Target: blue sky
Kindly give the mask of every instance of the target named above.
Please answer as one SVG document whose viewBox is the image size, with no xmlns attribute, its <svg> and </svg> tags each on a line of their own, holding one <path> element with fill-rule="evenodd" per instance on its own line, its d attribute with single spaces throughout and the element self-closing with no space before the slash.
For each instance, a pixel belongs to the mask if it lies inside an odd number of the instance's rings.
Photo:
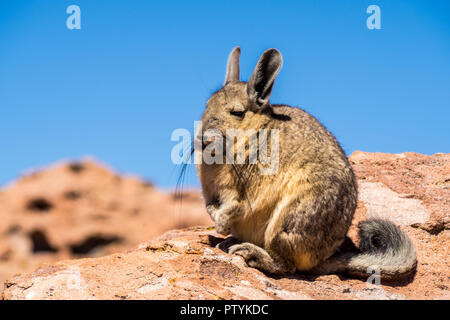
<svg viewBox="0 0 450 320">
<path fill-rule="evenodd" d="M 122 172 L 138 174 L 163 187 L 175 186 L 178 170 L 169 157 L 175 143 L 169 140 L 175 128 L 193 129 L 193 121 L 199 119 L 210 94 L 222 85 L 227 57 L 233 46 L 241 45 L 241 79 L 247 81 L 261 53 L 269 47 L 279 48 L 285 60 L 271 99 L 273 103 L 284 103 L 304 108 L 325 124 L 337 137 L 348 155 L 355 150 L 396 153 L 410 151 L 423 153 L 450 152 L 450 42 L 449 1 L 360 1 L 356 0 L 324 1 L 134 1 L 95 0 L 46 1 L 0 0 L 0 186 L 9 182 L 25 169 L 48 164 L 61 159 L 92 155 Z M 381 30 L 368 30 L 366 8 L 372 3 L 381 7 Z M 68 30 L 66 7 L 76 3 L 81 9 L 81 30 Z M 186 179 L 186 185 L 199 185 L 192 165 Z"/>
</svg>

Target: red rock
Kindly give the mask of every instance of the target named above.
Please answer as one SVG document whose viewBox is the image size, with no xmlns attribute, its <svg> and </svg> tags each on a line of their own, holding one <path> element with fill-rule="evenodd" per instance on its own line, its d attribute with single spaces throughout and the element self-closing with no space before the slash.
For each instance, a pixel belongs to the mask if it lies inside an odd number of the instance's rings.
<svg viewBox="0 0 450 320">
<path fill-rule="evenodd" d="M 29 173 L 5 188 L 0 193 L 0 282 L 4 281 L 15 273 L 33 271 L 40 263 L 72 258 L 99 256 L 131 248 L 168 230 L 196 225 L 210 225 L 211 221 L 204 208 L 203 201 L 198 191 L 187 191 L 182 202 L 176 200 L 172 193 L 159 190 L 147 182 L 136 177 L 119 175 L 107 167 L 92 160 L 87 159 L 77 163 L 63 162 L 50 167 Z"/>
<path fill-rule="evenodd" d="M 210 228 L 198 227 L 170 231 L 129 251 L 102 257 L 54 262 L 43 265 L 31 273 L 24 273 L 8 280 L 3 295 L 4 299 L 239 299 L 450 299 L 450 264 L 449 260 L 450 236 L 449 225 L 450 203 L 450 154 L 422 155 L 414 153 L 390 154 L 356 152 L 349 158 L 359 181 L 360 193 L 357 212 L 348 236 L 355 240 L 356 224 L 368 216 L 382 216 L 395 221 L 411 238 L 416 248 L 418 259 L 418 267 L 414 278 L 377 286 L 369 285 L 365 281 L 334 275 L 316 277 L 302 274 L 291 277 L 270 277 L 253 268 L 248 268 L 240 257 L 228 255 L 213 246 L 223 239 Z M 132 214 L 137 202 L 144 212 L 149 212 L 145 219 L 158 226 L 154 233 L 160 232 L 165 228 L 177 228 L 154 212 L 164 212 L 164 218 L 173 219 L 164 208 L 172 198 L 155 190 L 143 192 L 138 180 L 130 180 L 120 187 L 114 179 L 95 177 L 96 189 L 84 204 L 70 205 L 70 200 L 60 195 L 71 186 L 58 176 L 65 174 L 60 171 L 39 186 L 27 185 L 26 180 L 38 178 L 30 176 L 0 193 L 0 208 L 10 208 L 7 214 L 0 210 L 7 225 L 0 230 L 7 241 L 0 242 L 0 267 L 13 256 L 20 255 L 26 263 L 31 256 L 23 236 L 25 230 L 34 230 L 36 226 L 45 227 L 41 219 L 54 214 L 62 220 L 46 218 L 44 222 L 61 227 L 47 230 L 50 245 L 59 249 L 58 254 L 48 253 L 39 256 L 40 261 L 60 259 L 68 246 L 94 232 L 97 228 L 130 240 L 120 244 L 108 246 L 99 255 L 129 246 L 142 235 L 149 239 L 155 235 L 141 226 L 131 226 L 132 222 L 144 223 Z M 31 196 L 47 198 L 53 206 L 49 213 L 36 212 L 32 214 L 23 208 Z M 93 203 L 113 217 L 108 227 L 94 222 L 82 208 L 92 208 Z M 191 222 L 206 216 L 200 198 L 195 196 L 190 208 L 183 205 L 183 217 L 192 216 Z M 47 207 L 45 202 L 37 202 L 37 208 Z M 68 170 L 64 165 L 57 170 Z M 127 236 L 128 232 L 139 233 Z M 111 209 L 111 202 L 117 203 Z M 19 230 L 13 229 L 17 223 Z M 66 221 L 58 224 L 54 221 Z M 78 181 L 77 186 L 84 186 Z"/>
<path fill-rule="evenodd" d="M 385 215 L 389 211 L 393 220 L 400 224 L 410 224 L 433 233 L 438 233 L 445 229 L 450 229 L 450 154 L 437 153 L 431 156 L 410 152 L 397 154 L 371 153 L 356 151 L 349 158 L 359 182 L 361 192 L 366 199 L 378 199 L 378 206 L 383 200 L 379 197 L 389 192 L 384 186 L 397 193 L 398 197 L 392 205 L 392 210 L 385 210 Z M 384 210 L 377 210 L 377 204 L 371 201 L 372 211 L 379 212 Z M 373 193 L 380 189 L 380 194 L 374 197 Z"/>
<path fill-rule="evenodd" d="M 316 277 L 309 275 L 297 275 L 288 277 L 274 278 L 265 275 L 256 269 L 247 267 L 241 257 L 230 255 L 214 247 L 222 238 L 206 227 L 194 227 L 189 229 L 171 231 L 156 239 L 145 243 L 130 251 L 97 258 L 69 260 L 43 265 L 34 272 L 17 276 L 7 281 L 3 299 L 411 299 L 450 298 L 448 290 L 448 268 L 433 269 L 433 274 L 424 273 L 424 268 L 435 267 L 439 259 L 444 259 L 442 246 L 433 240 L 433 244 L 421 244 L 418 249 L 432 249 L 437 256 L 425 263 L 426 256 L 419 254 L 423 262 L 419 267 L 418 275 L 412 282 L 377 286 L 358 280 L 332 275 Z M 406 232 L 416 240 L 419 233 L 428 234 L 423 230 L 407 227 Z M 441 241 L 448 246 L 449 240 L 442 237 Z"/>
</svg>

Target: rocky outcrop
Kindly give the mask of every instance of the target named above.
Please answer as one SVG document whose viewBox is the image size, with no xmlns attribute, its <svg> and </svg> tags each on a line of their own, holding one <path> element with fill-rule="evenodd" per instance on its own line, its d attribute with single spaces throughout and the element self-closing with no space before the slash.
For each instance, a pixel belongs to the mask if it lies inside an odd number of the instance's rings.
<svg viewBox="0 0 450 320">
<path fill-rule="evenodd" d="M 240 257 L 227 254 L 216 247 L 224 238 L 215 233 L 212 227 L 195 227 L 170 231 L 152 240 L 143 243 L 131 250 L 102 257 L 62 261 L 42 265 L 33 272 L 15 276 L 6 282 L 3 299 L 234 299 L 450 299 L 450 263 L 449 259 L 450 237 L 449 225 L 450 203 L 450 154 L 439 154 L 428 156 L 413 153 L 395 154 L 379 154 L 356 152 L 349 158 L 358 179 L 360 192 L 358 209 L 348 236 L 357 244 L 355 237 L 357 223 L 369 216 L 379 216 L 389 218 L 398 224 L 412 240 L 416 248 L 419 263 L 414 277 L 377 286 L 364 281 L 336 275 L 316 276 L 301 274 L 284 277 L 271 277 L 247 266 Z M 50 240 L 51 247 L 64 247 L 59 241 Z"/>
<path fill-rule="evenodd" d="M 450 229 L 450 154 L 439 153 L 431 156 L 410 152 L 398 154 L 370 153 L 357 151 L 348 158 L 353 167 L 359 183 L 360 200 L 364 202 L 369 214 L 394 219 L 396 223 L 403 225 L 411 225 L 422 229 L 434 234 Z"/>
<path fill-rule="evenodd" d="M 160 191 L 150 183 L 137 177 L 120 175 L 99 162 L 88 158 L 78 162 L 62 162 L 52 166 L 27 173 L 15 182 L 0 191 L 0 279 L 2 283 L 14 274 L 33 270 L 41 263 L 83 257 L 96 257 L 129 249 L 168 230 L 197 225 L 210 225 L 211 221 L 205 211 L 203 201 L 198 190 L 185 192 L 181 203 L 173 193 Z"/>
<path fill-rule="evenodd" d="M 214 246 L 224 239 L 205 227 L 194 227 L 189 229 L 171 231 L 156 239 L 142 244 L 133 250 L 98 258 L 68 260 L 42 266 L 32 273 L 16 276 L 6 282 L 6 288 L 3 294 L 3 299 L 401 299 L 450 298 L 448 294 L 448 269 L 442 267 L 430 270 L 439 265 L 439 257 L 426 261 L 427 254 L 418 254 L 421 261 L 416 279 L 412 281 L 378 286 L 361 281 L 333 275 L 316 277 L 305 275 L 298 275 L 286 277 L 270 277 L 255 269 L 247 267 L 241 257 L 229 255 Z M 448 245 L 448 239 L 431 243 L 425 243 L 417 248 L 420 253 L 425 249 L 431 251 L 442 259 L 446 259 L 441 245 Z M 416 236 L 427 232 L 407 227 L 407 233 L 417 241 Z"/>
</svg>

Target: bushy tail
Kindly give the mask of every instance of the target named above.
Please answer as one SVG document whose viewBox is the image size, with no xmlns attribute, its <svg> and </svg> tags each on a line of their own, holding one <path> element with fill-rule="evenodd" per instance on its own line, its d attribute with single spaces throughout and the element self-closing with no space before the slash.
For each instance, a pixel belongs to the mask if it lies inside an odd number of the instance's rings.
<svg viewBox="0 0 450 320">
<path fill-rule="evenodd" d="M 415 271 L 417 264 L 416 253 L 413 244 L 406 234 L 390 221 L 379 219 L 370 219 L 359 224 L 360 253 L 346 253 L 335 255 L 313 270 L 314 273 L 325 274 L 344 273 L 363 278 L 368 278 L 375 270 L 379 270 L 382 279 L 393 280 L 405 277 L 410 275 Z"/>
</svg>

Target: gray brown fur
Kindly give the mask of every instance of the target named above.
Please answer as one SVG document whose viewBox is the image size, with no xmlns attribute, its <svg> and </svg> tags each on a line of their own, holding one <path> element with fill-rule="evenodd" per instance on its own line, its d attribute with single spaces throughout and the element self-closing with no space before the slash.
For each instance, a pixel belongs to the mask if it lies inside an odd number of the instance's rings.
<svg viewBox="0 0 450 320">
<path fill-rule="evenodd" d="M 230 247 L 229 252 L 243 257 L 248 265 L 273 274 L 280 274 L 298 271 L 307 271 L 315 273 L 345 273 L 367 277 L 367 267 L 379 266 L 382 277 L 390 278 L 409 273 L 416 267 L 416 256 L 412 243 L 400 229 L 390 222 L 381 220 L 369 220 L 360 225 L 361 253 L 335 254 L 343 242 L 351 223 L 357 204 L 357 184 L 354 174 L 345 154 L 333 135 L 312 116 L 301 109 L 285 105 L 271 105 L 269 101 L 275 79 L 282 65 L 282 55 L 275 49 L 269 49 L 262 55 L 248 83 L 239 81 L 239 48 L 235 48 L 230 55 L 224 86 L 210 97 L 201 120 L 203 132 L 197 132 L 196 138 L 201 140 L 201 134 L 209 129 L 219 130 L 224 137 L 227 129 L 231 128 L 247 130 L 279 129 L 279 169 L 274 175 L 260 175 L 261 164 L 198 164 L 197 168 L 208 212 L 214 221 L 217 232 L 224 234 L 230 233 L 241 242 Z M 209 141 L 201 141 L 205 148 Z"/>
</svg>

